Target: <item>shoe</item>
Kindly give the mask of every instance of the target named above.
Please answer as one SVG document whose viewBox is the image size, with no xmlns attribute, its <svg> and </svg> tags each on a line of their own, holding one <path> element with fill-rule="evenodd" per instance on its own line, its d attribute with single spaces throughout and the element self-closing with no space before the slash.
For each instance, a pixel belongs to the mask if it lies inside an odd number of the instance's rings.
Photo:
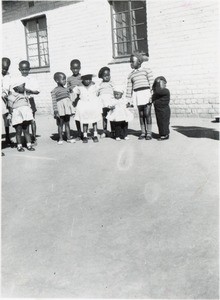
<svg viewBox="0 0 220 300">
<path fill-rule="evenodd" d="M 58 145 L 62 145 L 63 144 L 63 140 L 59 140 L 57 143 Z"/>
<path fill-rule="evenodd" d="M 116 141 L 121 141 L 121 139 L 122 138 L 118 137 L 117 136 Z"/>
<path fill-rule="evenodd" d="M 5 140 L 6 145 L 11 146 L 13 144 L 14 144 L 12 140 L 8 139 Z"/>
<path fill-rule="evenodd" d="M 106 133 L 104 131 L 100 136 L 100 138 L 105 138 L 106 137 Z"/>
<path fill-rule="evenodd" d="M 5 155 L 2 151 L 1 156 L 5 156 Z"/>
<path fill-rule="evenodd" d="M 124 136 L 124 140 L 129 140 L 130 138 L 126 136 L 125 138 Z"/>
<path fill-rule="evenodd" d="M 83 139 L 79 136 L 77 136 L 75 140 L 76 141 L 81 141 Z"/>
<path fill-rule="evenodd" d="M 98 137 L 96 136 L 93 137 L 93 142 L 99 142 Z"/>
<path fill-rule="evenodd" d="M 152 138 L 153 137 L 149 134 L 147 134 L 145 138 L 147 140 L 151 140 Z"/>
<path fill-rule="evenodd" d="M 37 139 L 33 140 L 32 140 L 31 144 L 33 145 L 31 146 L 37 146 Z"/>
<path fill-rule="evenodd" d="M 142 133 L 139 137 L 138 139 L 141 140 L 145 139 L 145 134 Z"/>
<path fill-rule="evenodd" d="M 28 146 L 27 149 L 29 151 L 35 151 L 35 148 L 31 147 L 33 146 Z"/>
<path fill-rule="evenodd" d="M 20 152 L 24 152 L 26 150 L 22 147 L 17 147 L 17 151 Z"/>
<path fill-rule="evenodd" d="M 161 141 L 168 140 L 169 139 L 169 135 L 165 135 L 167 136 L 162 136 L 156 140 Z"/>
<path fill-rule="evenodd" d="M 88 143 L 88 137 L 83 137 L 83 143 Z"/>
<path fill-rule="evenodd" d="M 72 138 L 73 139 L 67 139 L 67 143 L 75 143 L 76 141 L 76 140 Z"/>
</svg>

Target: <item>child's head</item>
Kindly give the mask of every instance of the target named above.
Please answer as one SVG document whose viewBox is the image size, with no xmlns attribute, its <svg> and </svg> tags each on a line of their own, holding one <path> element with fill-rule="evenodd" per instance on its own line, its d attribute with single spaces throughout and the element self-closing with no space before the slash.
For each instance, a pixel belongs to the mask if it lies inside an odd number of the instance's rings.
<svg viewBox="0 0 220 300">
<path fill-rule="evenodd" d="M 92 79 L 93 75 L 91 74 L 85 74 L 81 76 L 82 83 L 84 86 L 88 86 L 92 83 Z"/>
<path fill-rule="evenodd" d="M 30 69 L 30 63 L 28 61 L 24 60 L 20 62 L 19 65 L 19 71 L 21 72 L 22 76 L 26 76 L 24 77 L 28 76 Z"/>
<path fill-rule="evenodd" d="M 140 68 L 140 67 L 144 60 L 142 54 L 138 53 L 135 53 L 131 55 L 130 58 L 130 64 L 132 69 L 136 69 Z"/>
<path fill-rule="evenodd" d="M 110 68 L 107 67 L 103 67 L 99 70 L 98 77 L 103 79 L 103 82 L 109 82 L 111 78 L 110 73 Z"/>
<path fill-rule="evenodd" d="M 161 89 L 166 88 L 166 85 L 167 81 L 165 77 L 163 76 L 157 76 L 159 77 L 155 78 L 153 85 L 153 90 L 155 90 L 156 84 L 159 84 Z"/>
<path fill-rule="evenodd" d="M 64 73 L 60 72 L 56 72 L 54 75 L 54 79 L 58 86 L 65 86 L 66 82 L 66 75 Z"/>
<path fill-rule="evenodd" d="M 114 93 L 114 98 L 118 100 L 122 98 L 124 91 L 122 88 L 123 87 L 117 86 L 115 86 L 113 91 Z"/>
<path fill-rule="evenodd" d="M 11 63 L 10 59 L 6 57 L 3 57 L 2 60 L 2 74 L 4 77 L 7 73 Z"/>
<path fill-rule="evenodd" d="M 77 59 L 75 59 L 71 61 L 70 65 L 70 69 L 75 77 L 76 76 L 78 75 L 81 68 L 81 62 Z"/>
</svg>

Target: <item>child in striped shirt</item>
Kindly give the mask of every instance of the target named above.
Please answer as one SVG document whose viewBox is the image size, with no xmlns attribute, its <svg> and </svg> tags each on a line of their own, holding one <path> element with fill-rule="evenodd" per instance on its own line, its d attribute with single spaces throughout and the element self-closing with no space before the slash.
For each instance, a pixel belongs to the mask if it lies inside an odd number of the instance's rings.
<svg viewBox="0 0 220 300">
<path fill-rule="evenodd" d="M 53 109 L 54 111 L 54 117 L 57 121 L 59 139 L 58 141 L 58 145 L 62 145 L 63 143 L 63 125 L 65 125 L 65 131 L 68 144 L 69 143 L 74 143 L 75 141 L 70 135 L 70 127 L 69 123 L 70 119 L 70 116 L 73 115 L 74 111 L 70 97 L 70 93 L 68 89 L 65 87 L 66 81 L 66 76 L 64 73 L 60 72 L 56 72 L 54 75 L 54 79 L 58 86 L 51 91 Z"/>
<path fill-rule="evenodd" d="M 126 97 L 131 99 L 132 94 L 136 102 L 138 108 L 141 131 L 141 135 L 139 137 L 140 140 L 146 139 L 147 140 L 152 140 L 152 128 L 151 107 L 152 103 L 151 102 L 151 94 L 154 78 L 153 80 L 153 75 L 151 69 L 146 67 L 142 68 L 141 66 L 144 60 L 142 55 L 138 53 L 130 55 L 130 62 L 132 70 L 128 77 L 127 82 L 127 86 Z"/>
</svg>

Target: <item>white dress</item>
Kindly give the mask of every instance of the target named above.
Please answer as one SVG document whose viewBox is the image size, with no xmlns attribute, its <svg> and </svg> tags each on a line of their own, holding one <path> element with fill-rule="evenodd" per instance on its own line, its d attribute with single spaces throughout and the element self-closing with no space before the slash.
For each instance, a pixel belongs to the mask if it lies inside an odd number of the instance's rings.
<svg viewBox="0 0 220 300">
<path fill-rule="evenodd" d="M 97 96 L 97 89 L 95 84 L 91 84 L 87 87 L 83 85 L 81 86 L 76 86 L 73 90 L 73 92 L 76 96 L 75 95 L 75 99 L 78 93 L 80 99 L 78 102 L 76 109 L 75 120 L 79 121 L 83 124 L 90 124 L 95 123 L 101 120 L 102 118 L 102 105 L 98 97 Z"/>
<path fill-rule="evenodd" d="M 129 122 L 133 120 L 134 116 L 133 115 L 126 106 L 127 102 L 124 98 L 120 98 L 122 99 L 115 99 L 115 103 L 114 104 L 115 108 L 113 110 L 109 111 L 106 118 L 110 121 L 117 121 L 115 122 L 124 121 Z"/>
</svg>

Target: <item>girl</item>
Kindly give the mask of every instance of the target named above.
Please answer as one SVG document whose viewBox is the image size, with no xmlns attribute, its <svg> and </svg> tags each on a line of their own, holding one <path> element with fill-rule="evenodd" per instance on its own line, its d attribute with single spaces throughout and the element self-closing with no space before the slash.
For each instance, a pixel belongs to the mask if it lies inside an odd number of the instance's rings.
<svg viewBox="0 0 220 300">
<path fill-rule="evenodd" d="M 126 97 L 131 98 L 133 93 L 134 94 L 136 102 L 138 108 L 140 124 L 141 128 L 141 134 L 139 137 L 140 140 L 146 139 L 147 140 L 152 140 L 152 129 L 151 106 L 151 101 L 150 103 L 151 95 L 151 91 L 153 83 L 153 77 L 152 72 L 150 68 L 140 68 L 143 62 L 143 58 L 141 54 L 136 53 L 131 55 L 130 59 L 131 67 L 134 70 L 128 75 Z M 147 134 L 146 131 L 146 126 L 147 128 Z"/>
<path fill-rule="evenodd" d="M 110 69 L 107 67 L 103 67 L 99 70 L 98 77 L 102 79 L 102 81 L 100 84 L 98 89 L 97 94 L 100 98 L 102 103 L 102 111 L 103 129 L 103 133 L 101 134 L 101 138 L 105 138 L 107 134 L 107 119 L 106 117 L 112 106 L 113 100 L 114 100 L 113 87 L 113 83 L 111 82 Z"/>
<path fill-rule="evenodd" d="M 22 146 L 22 133 L 23 131 L 24 135 L 26 142 L 27 150 L 31 151 L 35 151 L 31 144 L 31 137 L 29 133 L 29 126 L 33 117 L 32 111 L 29 105 L 28 98 L 24 95 L 25 91 L 25 83 L 20 80 L 12 83 L 9 91 L 8 100 L 9 111 L 10 113 L 12 125 L 15 129 L 16 130 L 16 134 L 17 148 L 18 152 L 23 152 L 25 151 L 23 147 Z"/>
<path fill-rule="evenodd" d="M 56 72 L 54 75 L 54 79 L 58 86 L 51 91 L 52 101 L 54 113 L 54 117 L 57 121 L 58 131 L 59 136 L 58 145 L 62 145 L 63 143 L 63 125 L 65 125 L 65 131 L 68 144 L 69 143 L 73 143 L 76 141 L 75 140 L 71 138 L 70 133 L 70 124 L 69 126 L 70 117 L 74 112 L 74 111 L 71 100 L 70 99 L 70 94 L 67 88 L 64 87 L 66 83 L 66 76 L 64 73 L 60 72 Z"/>
<path fill-rule="evenodd" d="M 114 87 L 114 96 L 115 100 L 114 107 L 113 106 L 107 116 L 107 119 L 111 122 L 115 132 L 116 141 L 120 141 L 122 139 L 128 140 L 127 134 L 128 128 L 128 122 L 133 120 L 133 115 L 128 109 L 126 100 L 122 97 L 124 92 L 122 88 L 118 87 Z"/>
<path fill-rule="evenodd" d="M 157 140 L 161 141 L 169 139 L 169 135 L 170 131 L 169 132 L 170 116 L 170 109 L 169 105 L 170 99 L 170 91 L 166 88 L 166 84 L 167 82 L 165 78 L 166 77 L 160 76 L 155 79 L 153 86 L 153 92 L 152 101 L 154 105 L 156 118 L 159 131 L 160 138 Z"/>
<path fill-rule="evenodd" d="M 102 106 L 97 96 L 97 90 L 96 86 L 92 81 L 93 74 L 88 73 L 84 73 L 81 77 L 82 81 L 82 85 L 80 86 L 76 86 L 73 90 L 74 95 L 75 99 L 79 94 L 80 99 L 78 102 L 76 109 L 75 120 L 80 121 L 81 124 L 83 124 L 83 143 L 87 143 L 88 141 L 88 135 L 87 137 L 89 123 L 92 123 L 94 133 L 93 140 L 94 142 L 98 142 L 97 125 L 97 121 L 101 120 Z"/>
</svg>

